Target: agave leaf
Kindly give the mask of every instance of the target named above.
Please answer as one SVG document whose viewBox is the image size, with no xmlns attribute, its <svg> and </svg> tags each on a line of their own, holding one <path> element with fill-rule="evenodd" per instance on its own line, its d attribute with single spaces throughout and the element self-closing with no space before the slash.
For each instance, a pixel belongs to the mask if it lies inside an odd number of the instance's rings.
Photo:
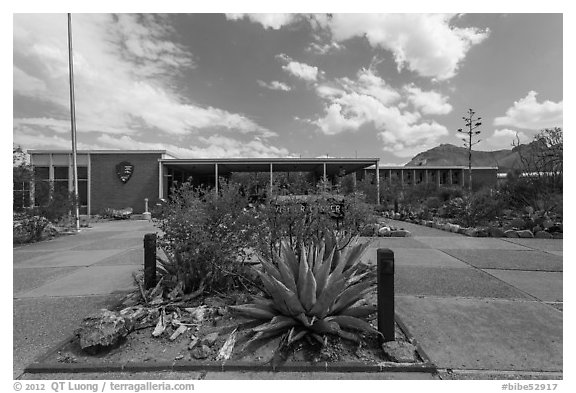
<svg viewBox="0 0 576 393">
<path fill-rule="evenodd" d="M 331 322 L 336 322 L 343 329 L 351 329 L 380 335 L 382 334 L 371 325 L 367 322 L 361 319 L 352 316 L 344 315 L 338 315 L 336 316 L 332 316 L 325 318 L 326 321 Z"/>
<path fill-rule="evenodd" d="M 278 267 L 280 272 L 281 278 L 281 282 L 283 282 L 288 288 L 294 292 L 296 292 L 297 288 L 294 276 L 290 268 L 285 261 L 281 256 L 278 260 Z"/>
<path fill-rule="evenodd" d="M 375 284 L 375 279 L 374 279 L 361 282 L 348 287 L 341 293 L 331 309 L 330 313 L 337 314 L 342 310 L 355 303 L 364 295 L 367 290 L 372 290 Z"/>
<path fill-rule="evenodd" d="M 312 331 L 319 334 L 337 334 L 337 333 L 340 329 L 340 328 L 337 322 L 333 321 L 321 320 L 317 320 L 309 329 Z"/>
<path fill-rule="evenodd" d="M 321 319 L 327 315 L 330 308 L 339 294 L 341 293 L 345 286 L 345 280 L 338 280 L 325 288 L 310 311 L 309 310 L 309 315 L 315 316 Z"/>
<path fill-rule="evenodd" d="M 284 316 L 275 316 L 271 321 L 258 326 L 252 329 L 255 332 L 260 332 L 269 334 L 274 332 L 279 331 L 287 330 L 287 328 L 297 325 L 297 321 L 290 317 Z"/>
<path fill-rule="evenodd" d="M 299 340 L 307 334 L 309 332 L 305 329 L 297 329 L 293 328 L 289 336 L 287 341 L 287 345 L 289 345 Z"/>
<path fill-rule="evenodd" d="M 315 274 L 324 261 L 325 247 L 325 242 L 326 241 L 322 240 L 319 245 L 315 253 L 313 266 L 311 268 Z"/>
<path fill-rule="evenodd" d="M 269 275 L 274 277 L 280 281 L 281 277 L 280 273 L 276 267 L 269 261 L 265 258 L 259 255 L 259 259 L 263 267 L 265 272 Z"/>
<path fill-rule="evenodd" d="M 359 318 L 365 318 L 377 311 L 377 307 L 374 305 L 365 305 L 355 306 L 353 305 L 340 311 L 339 315 L 345 315 L 354 317 Z"/>
<path fill-rule="evenodd" d="M 366 242 L 367 243 L 363 243 L 357 244 L 351 249 L 349 254 L 347 257 L 346 264 L 344 268 L 346 271 L 346 269 L 356 265 L 357 263 L 363 255 L 370 243 Z M 355 242 L 358 242 L 358 237 L 356 237 Z"/>
<path fill-rule="evenodd" d="M 303 284 L 298 292 L 300 300 L 305 310 L 308 311 L 311 309 L 316 302 L 316 294 L 317 284 L 311 269 L 308 269 L 307 274 L 305 280 Z"/>
<path fill-rule="evenodd" d="M 270 280 L 276 288 L 281 300 L 287 307 L 288 312 L 287 315 L 296 316 L 301 313 L 304 313 L 305 311 L 296 293 L 293 292 L 280 281 L 275 279 L 274 277 L 270 277 Z"/>
<path fill-rule="evenodd" d="M 281 253 L 280 257 L 286 262 L 287 266 L 289 266 L 293 276 L 295 279 L 298 275 L 298 261 L 296 256 L 294 252 L 287 242 L 283 241 L 281 245 Z"/>
<path fill-rule="evenodd" d="M 328 258 L 324 260 L 321 266 L 319 267 L 318 272 L 315 272 L 316 283 L 317 283 L 316 297 L 319 298 L 321 294 L 325 288 L 330 272 L 331 265 L 332 263 L 332 259 L 337 248 L 333 248 Z"/>
<path fill-rule="evenodd" d="M 314 322 L 309 321 L 307 316 L 303 313 L 301 313 L 295 317 L 298 321 L 302 322 L 303 325 L 307 327 L 312 326 L 310 325 Z"/>
<path fill-rule="evenodd" d="M 315 333 L 311 333 L 310 335 L 317 341 L 319 342 L 322 347 L 325 345 L 324 341 L 320 335 Z"/>
<path fill-rule="evenodd" d="M 271 276 L 269 276 L 262 272 L 258 270 L 257 271 L 268 293 L 272 298 L 275 306 L 281 313 L 286 315 L 290 315 L 290 311 L 284 300 L 285 295 L 279 287 L 274 283 L 278 281 Z"/>
<path fill-rule="evenodd" d="M 307 272 L 307 271 L 309 267 L 307 261 L 307 254 L 306 249 L 303 243 L 301 243 L 300 246 L 301 247 L 300 254 L 299 269 L 297 286 L 300 288 L 305 279 Z"/>
<path fill-rule="evenodd" d="M 255 304 L 248 304 L 244 305 L 240 305 L 232 306 L 227 307 L 233 312 L 239 315 L 260 320 L 271 320 L 276 314 L 273 309 L 262 306 Z"/>
</svg>

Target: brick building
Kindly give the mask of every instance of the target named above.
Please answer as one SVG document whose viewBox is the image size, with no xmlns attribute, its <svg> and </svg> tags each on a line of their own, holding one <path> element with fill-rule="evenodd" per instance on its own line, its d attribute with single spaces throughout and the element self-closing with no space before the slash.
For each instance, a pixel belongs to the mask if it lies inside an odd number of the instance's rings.
<svg viewBox="0 0 576 393">
<path fill-rule="evenodd" d="M 467 186 L 467 167 L 379 167 L 379 158 L 256 158 L 234 159 L 180 159 L 164 150 L 94 150 L 77 152 L 78 189 L 81 215 L 95 215 L 108 208 L 119 209 L 130 207 L 138 214 L 145 211 L 145 199 L 149 199 L 150 207 L 160 199 L 167 198 L 174 180 L 181 182 L 192 177 L 196 183 L 214 187 L 218 190 L 218 178 L 228 178 L 233 172 L 269 172 L 271 186 L 276 172 L 310 172 L 317 181 L 323 178 L 332 180 L 339 176 L 351 174 L 355 177 L 361 178 L 371 173 L 380 195 L 380 188 L 397 181 L 403 186 L 434 182 L 439 185 Z M 52 192 L 73 191 L 72 155 L 70 151 L 44 150 L 31 150 L 29 152 L 35 179 L 32 189 L 32 198 L 35 205 L 42 205 Z M 473 185 L 478 186 L 495 185 L 497 168 L 473 168 Z M 48 192 L 39 192 L 42 190 L 53 190 Z"/>
</svg>

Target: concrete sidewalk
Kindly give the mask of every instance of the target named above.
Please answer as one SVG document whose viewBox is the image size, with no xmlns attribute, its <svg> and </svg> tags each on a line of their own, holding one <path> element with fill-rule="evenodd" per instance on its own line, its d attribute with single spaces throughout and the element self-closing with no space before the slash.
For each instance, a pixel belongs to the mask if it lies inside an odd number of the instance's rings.
<svg viewBox="0 0 576 393">
<path fill-rule="evenodd" d="M 122 294 L 134 287 L 132 273 L 143 267 L 143 237 L 145 233 L 156 232 L 156 228 L 148 221 L 111 221 L 92 224 L 91 228 L 82 229 L 80 233 L 28 245 L 13 247 L 13 375 L 15 379 L 22 374 L 23 368 L 60 341 L 70 336 L 84 317 L 94 311 L 111 306 L 121 298 Z"/>
<path fill-rule="evenodd" d="M 395 277 L 396 311 L 432 361 L 441 369 L 440 378 L 495 379 L 557 379 L 562 377 L 563 316 L 562 311 L 562 240 L 473 238 L 402 222 L 391 223 L 410 230 L 414 236 L 407 238 L 374 238 L 367 258 L 375 264 L 376 248 L 391 248 L 395 254 L 396 272 Z M 143 256 L 142 243 L 143 235 L 154 230 L 151 223 L 128 221 L 101 223 L 77 235 L 14 249 L 14 377 L 19 376 L 23 367 L 58 341 L 69 336 L 85 315 L 114 301 L 117 293 L 133 288 L 131 272 L 142 267 Z M 320 375 L 316 373 L 281 374 L 227 373 L 210 373 L 197 376 L 203 379 L 389 379 L 439 378 L 431 375 L 401 374 L 387 375 L 357 374 Z M 133 375 L 102 375 L 98 378 L 179 379 L 184 375 L 169 373 L 141 373 Z M 27 375 L 21 378 L 78 378 L 82 375 Z M 88 374 L 83 374 L 86 379 L 96 378 Z"/>
<path fill-rule="evenodd" d="M 386 247 L 394 250 L 396 266 L 395 282 L 396 298 L 396 311 L 431 359 L 439 368 L 464 372 L 476 370 L 500 373 L 511 371 L 521 374 L 531 374 L 556 376 L 563 371 L 562 356 L 563 331 L 562 296 L 562 240 L 477 238 L 472 238 L 407 223 L 394 221 L 393 225 L 412 231 L 413 237 L 400 240 L 381 237 L 370 251 L 371 260 L 375 260 L 376 247 Z"/>
</svg>

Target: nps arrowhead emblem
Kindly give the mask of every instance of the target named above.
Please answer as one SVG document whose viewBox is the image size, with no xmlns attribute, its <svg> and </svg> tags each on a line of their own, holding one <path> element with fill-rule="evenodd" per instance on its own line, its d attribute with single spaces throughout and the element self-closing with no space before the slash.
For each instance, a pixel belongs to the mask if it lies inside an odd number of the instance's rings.
<svg viewBox="0 0 576 393">
<path fill-rule="evenodd" d="M 132 175 L 134 170 L 134 165 L 128 162 L 124 161 L 116 165 L 116 173 L 121 182 L 124 183 L 128 182 Z"/>
</svg>

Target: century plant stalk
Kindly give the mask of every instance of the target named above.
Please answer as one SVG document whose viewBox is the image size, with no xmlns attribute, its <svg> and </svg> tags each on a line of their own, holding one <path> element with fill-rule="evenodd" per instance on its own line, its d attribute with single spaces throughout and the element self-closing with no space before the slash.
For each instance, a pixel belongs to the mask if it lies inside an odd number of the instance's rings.
<svg viewBox="0 0 576 393">
<path fill-rule="evenodd" d="M 463 137 L 464 145 L 468 150 L 468 190 L 471 195 L 472 189 L 472 146 L 477 144 L 482 140 L 473 141 L 473 137 L 478 135 L 482 132 L 479 130 L 475 130 L 482 124 L 480 121 L 481 117 L 474 118 L 475 113 L 472 109 L 468 109 L 468 117 L 463 117 L 467 130 L 465 131 L 461 128 L 457 131 L 461 133 L 467 134 L 467 139 Z"/>
</svg>

